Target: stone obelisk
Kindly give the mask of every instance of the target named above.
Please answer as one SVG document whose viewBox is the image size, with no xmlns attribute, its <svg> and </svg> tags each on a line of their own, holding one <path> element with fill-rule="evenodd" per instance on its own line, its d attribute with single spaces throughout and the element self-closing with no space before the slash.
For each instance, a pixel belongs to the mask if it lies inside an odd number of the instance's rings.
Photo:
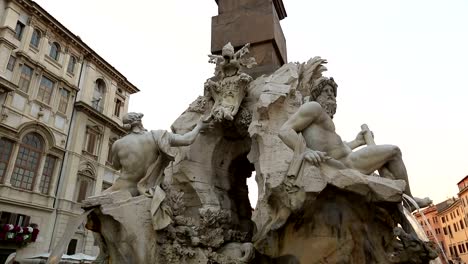
<svg viewBox="0 0 468 264">
<path fill-rule="evenodd" d="M 273 72 L 287 62 L 286 41 L 280 25 L 280 20 L 284 19 L 287 15 L 282 0 L 215 0 L 218 5 L 218 15 L 212 18 L 212 27 L 211 50 L 212 54 L 221 54 L 222 47 L 229 41 L 237 49 L 247 43 L 251 43 L 250 54 L 255 57 L 258 66 L 251 69 L 247 72 L 254 78 L 262 74 L 268 74 Z"/>
</svg>

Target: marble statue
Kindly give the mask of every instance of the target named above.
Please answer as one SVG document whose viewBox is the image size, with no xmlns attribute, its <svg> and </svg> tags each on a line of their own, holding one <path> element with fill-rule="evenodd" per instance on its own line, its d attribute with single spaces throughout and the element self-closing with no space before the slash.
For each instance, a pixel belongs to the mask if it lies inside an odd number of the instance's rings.
<svg viewBox="0 0 468 264">
<path fill-rule="evenodd" d="M 310 91 L 310 101 L 303 104 L 296 113 L 291 116 L 281 128 L 279 136 L 287 146 L 294 150 L 298 144 L 299 132 L 304 137 L 307 149 L 302 156 L 305 160 L 317 166 L 324 162 L 332 163 L 336 166 L 343 168 L 348 168 L 357 170 L 362 173 L 368 175 L 384 167 L 388 170 L 389 178 L 405 180 L 406 184 L 405 194 L 409 195 L 417 202 L 419 207 L 426 207 L 433 202 L 428 198 L 421 199 L 412 196 L 408 180 L 407 171 L 403 162 L 401 151 L 397 146 L 391 145 L 368 145 L 356 151 L 353 150 L 366 144 L 365 136 L 369 131 L 365 130 L 361 130 L 353 141 L 347 142 L 343 142 L 341 138 L 335 131 L 335 126 L 332 119 L 336 111 L 337 103 L 336 105 L 337 85 L 333 78 L 323 77 L 315 81 Z"/>
<path fill-rule="evenodd" d="M 236 51 L 229 42 L 223 49 L 221 56 L 210 54 L 210 62 L 217 64 L 214 77 L 207 80 L 204 86 L 204 95 L 197 98 L 171 126 L 173 133 L 161 130 L 147 131 L 142 124 L 142 113 L 129 113 L 123 117 L 123 123 L 129 134 L 115 142 L 112 148 L 112 160 L 114 168 L 121 171 L 121 177 L 102 195 L 89 198 L 82 203 L 88 218 L 86 227 L 93 231 L 101 250 L 95 263 L 218 263 L 223 264 L 278 263 L 427 263 L 437 256 L 432 244 L 421 238 L 406 218 L 412 215 L 402 206 L 403 196 L 412 197 L 405 167 L 398 147 L 390 145 L 375 145 L 372 133 L 364 124 L 354 141 L 345 142 L 337 135 L 332 118 L 336 110 L 337 85 L 333 79 L 323 76 L 326 60 L 316 57 L 305 63 L 288 63 L 270 75 L 263 75 L 254 80 L 241 69 L 255 64 L 255 60 L 247 57 L 249 44 Z M 248 197 L 247 179 L 254 172 L 258 187 L 258 201 L 253 212 Z M 414 198 L 420 207 L 426 206 L 431 200 Z"/>
<path fill-rule="evenodd" d="M 234 53 L 234 48 L 229 41 L 223 48 L 221 56 L 217 55 L 209 55 L 210 61 L 208 62 L 216 64 L 215 75 L 219 80 L 215 81 L 208 79 L 205 84 L 205 90 L 215 101 L 209 119 L 214 119 L 215 122 L 221 122 L 225 120 L 233 121 L 246 94 L 246 88 L 252 80 L 252 77 L 245 73 L 240 72 L 242 66 L 243 67 L 250 68 L 256 64 L 255 59 L 247 56 L 249 44 L 247 44 L 238 51 Z"/>
<path fill-rule="evenodd" d="M 112 145 L 112 164 L 115 169 L 121 172 L 120 176 L 111 187 L 107 189 L 104 193 L 108 193 L 118 191 L 129 191 L 133 196 L 144 195 L 153 198 L 151 209 L 153 217 L 153 226 L 155 230 L 160 230 L 168 226 L 172 221 L 168 208 L 163 208 L 162 203 L 167 196 L 160 186 L 164 178 L 164 170 L 170 161 L 174 160 L 174 155 L 171 151 L 171 147 L 187 146 L 193 143 L 200 131 L 209 125 L 201 120 L 200 120 L 191 131 L 182 135 L 170 133 L 164 130 L 156 130 L 148 131 L 143 127 L 142 120 L 143 114 L 139 113 L 130 112 L 123 117 L 124 128 L 128 130 L 129 134 L 118 140 Z"/>
<path fill-rule="evenodd" d="M 265 263 L 285 261 L 285 263 L 427 263 L 437 257 L 436 251 L 425 235 L 421 237 L 407 217 L 412 217 L 402 205 L 403 196 L 411 196 L 406 170 L 398 147 L 389 145 L 375 145 L 372 132 L 364 125 L 354 141 L 344 143 L 336 133 L 332 118 L 336 110 L 337 85 L 333 79 L 323 76 L 326 60 L 316 57 L 305 63 L 288 63 L 271 75 L 257 78 L 248 90 L 249 94 L 257 97 L 247 99 L 255 102 L 252 123 L 248 130 L 253 141 L 249 158 L 255 164 L 257 181 L 259 188 L 259 198 L 253 217 L 257 230 L 253 238 L 253 243 L 259 255 L 268 259 Z M 415 198 L 419 206 L 426 206 L 431 200 Z"/>
<path fill-rule="evenodd" d="M 169 148 L 173 147 L 182 146 L 187 146 L 193 143 L 200 131 L 208 126 L 208 124 L 200 120 L 193 130 L 183 135 L 174 134 L 163 130 L 156 130 L 148 131 L 143 127 L 142 120 L 143 114 L 139 113 L 130 112 L 123 117 L 124 128 L 128 130 L 129 134 L 118 140 L 112 145 L 112 164 L 115 169 L 121 171 L 121 175 L 110 188 L 105 191 L 107 193 L 122 190 L 128 190 L 133 196 L 142 195 L 151 195 L 155 187 L 162 183 L 164 170 L 170 161 L 174 159 L 174 155 Z"/>
</svg>

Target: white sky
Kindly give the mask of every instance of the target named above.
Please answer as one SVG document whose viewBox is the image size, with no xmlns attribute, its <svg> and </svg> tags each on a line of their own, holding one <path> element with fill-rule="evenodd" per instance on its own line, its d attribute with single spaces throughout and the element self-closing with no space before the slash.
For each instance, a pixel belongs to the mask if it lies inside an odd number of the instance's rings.
<svg viewBox="0 0 468 264">
<path fill-rule="evenodd" d="M 468 174 L 468 15 L 468 1 L 464 0 L 367 0 L 343 0 L 311 1 L 283 0 L 289 16 L 280 22 L 287 41 L 289 61 L 306 61 L 311 57 L 318 55 L 328 60 L 328 75 L 334 77 L 338 84 L 338 111 L 335 117 L 337 131 L 345 141 L 353 139 L 364 122 L 374 131 L 376 144 L 394 144 L 400 146 L 408 171 L 413 194 L 417 196 L 430 196 L 436 203 L 457 194 L 456 183 Z M 150 129 L 168 129 L 172 123 L 203 90 L 203 82 L 213 74 L 213 65 L 207 63 L 211 37 L 211 17 L 217 15 L 217 7 L 214 0 L 132 0 L 35 0 L 128 78 L 141 92 L 131 97 L 130 111 L 145 112 L 145 126 Z"/>
</svg>

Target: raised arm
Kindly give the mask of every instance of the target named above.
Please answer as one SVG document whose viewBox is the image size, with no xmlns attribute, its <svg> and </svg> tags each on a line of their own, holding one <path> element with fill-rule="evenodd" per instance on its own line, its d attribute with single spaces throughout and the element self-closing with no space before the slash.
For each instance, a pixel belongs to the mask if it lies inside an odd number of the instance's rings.
<svg viewBox="0 0 468 264">
<path fill-rule="evenodd" d="M 120 170 L 121 168 L 120 160 L 118 156 L 119 142 L 120 141 L 117 141 L 112 144 L 111 154 L 112 156 L 112 167 L 116 170 Z"/>
<path fill-rule="evenodd" d="M 208 124 L 200 120 L 197 124 L 192 131 L 186 133 L 182 135 L 176 134 L 172 134 L 171 146 L 173 147 L 182 146 L 187 146 L 192 144 L 195 140 L 200 131 L 208 126 Z"/>
<path fill-rule="evenodd" d="M 283 125 L 280 129 L 279 136 L 284 143 L 290 148 L 294 150 L 297 143 L 298 137 L 298 133 L 302 131 L 313 123 L 320 115 L 323 110 L 319 104 L 315 102 L 309 102 L 302 105 L 297 112 L 292 115 Z"/>
</svg>

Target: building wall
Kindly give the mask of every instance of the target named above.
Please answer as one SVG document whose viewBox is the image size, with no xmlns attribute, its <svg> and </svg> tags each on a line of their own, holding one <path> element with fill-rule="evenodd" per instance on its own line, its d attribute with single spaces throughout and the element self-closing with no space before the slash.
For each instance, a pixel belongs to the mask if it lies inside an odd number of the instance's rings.
<svg viewBox="0 0 468 264">
<path fill-rule="evenodd" d="M 18 251 L 18 256 L 28 256 L 48 252 L 59 242 L 65 231 L 70 229 L 69 221 L 82 213 L 80 199 L 99 194 L 117 178 L 118 174 L 107 160 L 111 143 L 123 135 L 121 118 L 128 110 L 130 95 L 139 91 L 126 78 L 33 1 L 7 0 L 0 0 L 0 143 L 12 145 L 7 161 L 3 163 L 0 155 L 0 217 L 2 212 L 26 215 L 30 217 L 30 223 L 38 224 L 40 231 L 37 241 Z M 39 158 L 34 170 L 33 182 L 29 188 L 15 186 L 18 172 L 17 158 L 24 154 L 25 144 L 21 141 L 31 138 L 30 133 L 34 134 L 34 139 L 43 145 L 38 154 Z M 94 245 L 92 234 L 81 225 L 72 235 L 72 239 L 76 239 L 76 253 L 81 252 L 92 255 L 97 255 L 97 249 Z M 97 133 L 93 151 L 89 151 L 90 131 Z M 47 179 L 51 178 L 48 190 L 44 191 L 41 179 Z M 25 71 L 29 69 L 33 70 L 29 78 L 29 85 L 25 86 Z M 52 170 L 48 166 L 51 157 L 56 158 Z M 44 89 L 45 85 L 52 83 L 51 89 Z M 87 188 L 82 188 L 83 182 L 87 183 Z M 103 91 L 96 96 L 96 90 Z M 58 53 L 53 52 L 56 46 Z M 8 89 L 2 89 L 6 85 Z"/>
<path fill-rule="evenodd" d="M 422 213 L 417 212 L 414 214 L 416 218 L 423 228 L 428 237 L 431 241 L 435 243 L 439 243 L 441 250 L 447 255 L 447 244 L 444 236 L 440 218 L 438 214 L 437 208 L 433 205 L 421 211 Z M 444 259 L 442 251 L 439 255 L 441 260 L 445 263 Z"/>
<path fill-rule="evenodd" d="M 65 151 L 65 145 L 73 108 L 73 99 L 77 93 L 77 76 L 79 67 L 75 67 L 75 73 L 67 73 L 66 68 L 70 55 L 69 51 L 62 50 L 57 61 L 48 57 L 50 40 L 59 41 L 65 46 L 64 40 L 57 37 L 53 31 L 49 30 L 49 34 L 43 34 L 36 48 L 31 45 L 31 39 L 34 29 L 40 29 L 43 33 L 47 28 L 41 21 L 33 19 L 29 12 L 13 1 L 0 1 L 0 77 L 18 87 L 22 70 L 26 66 L 32 69 L 29 85 L 11 92 L 0 95 L 0 141 L 12 143 L 12 150 L 9 154 L 4 174 L 0 182 L 0 212 L 30 216 L 29 224 L 37 224 L 40 230 L 37 241 L 22 249 L 23 253 L 28 255 L 42 253 L 48 251 L 52 230 L 52 225 L 54 214 L 54 199 L 58 176 Z M 20 170 L 17 160 L 23 153 L 22 142 L 31 132 L 42 141 L 42 147 L 38 153 L 37 165 L 33 173 L 31 188 L 17 185 L 16 179 Z M 41 190 L 41 179 L 44 178 L 45 163 L 48 156 L 56 158 L 52 170 L 52 178 L 47 190 Z M 53 82 L 50 100 L 46 100 L 39 95 L 39 86 L 44 75 Z M 65 89 L 68 93 L 68 101 L 65 111 L 59 111 L 61 89 Z M 23 27 L 20 39 L 15 36 L 17 23 L 22 23 Z M 9 58 L 15 58 L 14 62 Z"/>
<path fill-rule="evenodd" d="M 445 209 L 439 213 L 439 218 L 440 217 L 444 235 L 444 239 L 447 245 L 447 251 L 448 255 L 451 259 L 455 259 L 458 257 L 465 262 L 468 262 L 468 231 L 466 225 L 467 224 L 463 216 L 463 213 L 460 201 L 459 199 L 455 199 L 452 204 Z"/>
</svg>

